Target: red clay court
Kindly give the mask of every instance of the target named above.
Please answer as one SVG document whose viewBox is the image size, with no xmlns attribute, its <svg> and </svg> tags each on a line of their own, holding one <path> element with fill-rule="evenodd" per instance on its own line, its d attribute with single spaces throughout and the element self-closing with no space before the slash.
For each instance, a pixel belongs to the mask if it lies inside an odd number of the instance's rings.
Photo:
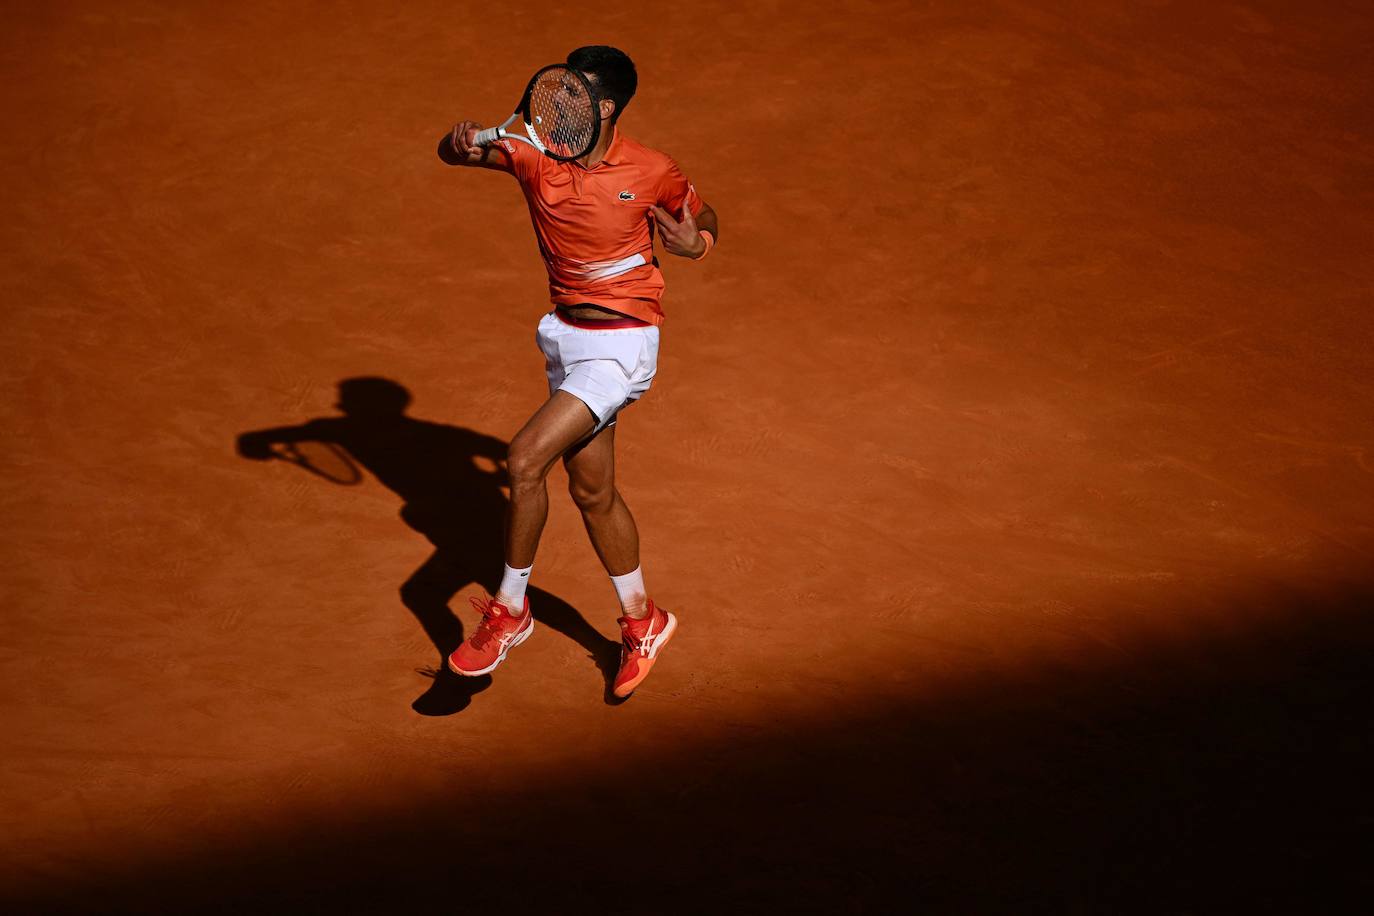
<svg viewBox="0 0 1374 916">
<path fill-rule="evenodd" d="M 705 3 L 680 6 L 62 3 L 11 7 L 3 47 L 4 528 L 0 905 L 8 912 L 155 912 L 1116 913 L 1342 912 L 1369 898 L 1374 519 L 1374 12 L 1356 3 Z M 500 576 L 505 444 L 546 394 L 533 328 L 547 306 L 545 279 L 518 187 L 508 176 L 449 169 L 434 156 L 436 141 L 456 119 L 502 120 L 530 72 L 589 42 L 622 46 L 637 62 L 642 84 L 621 128 L 673 155 L 721 217 L 721 244 L 700 265 L 669 257 L 659 379 L 620 424 L 620 485 L 641 526 L 649 591 L 682 622 L 671 649 L 628 703 L 606 702 L 618 607 L 556 468 L 531 601 L 540 630 L 486 680 L 436 676 L 441 646 L 475 624 L 467 602 Z M 300 426 L 324 472 L 238 454 L 242 434 Z"/>
</svg>

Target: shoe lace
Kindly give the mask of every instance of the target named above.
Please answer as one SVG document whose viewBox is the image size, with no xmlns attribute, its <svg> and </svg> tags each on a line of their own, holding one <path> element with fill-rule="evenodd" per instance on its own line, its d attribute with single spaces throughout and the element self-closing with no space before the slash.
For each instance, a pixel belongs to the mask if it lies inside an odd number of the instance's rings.
<svg viewBox="0 0 1374 916">
<path fill-rule="evenodd" d="M 481 613 L 483 618 L 470 640 L 473 646 L 478 649 L 483 649 L 498 635 L 500 614 L 495 608 L 495 600 L 475 597 L 470 597 L 470 601 L 473 607 Z"/>
<path fill-rule="evenodd" d="M 641 652 L 644 640 L 650 635 L 652 626 L 647 626 L 642 636 L 636 636 L 627 625 L 622 630 L 622 644 L 626 652 L 631 653 Z"/>
</svg>

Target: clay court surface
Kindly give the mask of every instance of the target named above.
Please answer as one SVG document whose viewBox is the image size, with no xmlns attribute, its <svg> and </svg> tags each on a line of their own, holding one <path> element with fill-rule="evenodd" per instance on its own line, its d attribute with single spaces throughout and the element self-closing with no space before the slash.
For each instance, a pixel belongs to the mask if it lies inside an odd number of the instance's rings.
<svg viewBox="0 0 1374 916">
<path fill-rule="evenodd" d="M 1374 16 L 1359 3 L 807 3 L 635 7 L 477 4 L 13 4 L 0 45 L 3 109 L 3 654 L 0 658 L 0 903 L 11 912 L 888 912 L 894 900 L 925 912 L 1339 912 L 1370 891 L 1367 866 L 1374 529 L 1374 233 Z M 509 176 L 446 168 L 434 146 L 455 119 L 502 120 L 530 72 L 594 41 L 623 46 L 638 63 L 642 86 L 621 128 L 674 156 L 721 217 L 721 245 L 700 265 L 667 257 L 663 360 L 652 392 L 619 426 L 619 483 L 641 526 L 649 591 L 682 619 L 680 635 L 628 703 L 605 701 L 619 610 L 557 470 L 531 597 L 539 631 L 489 678 L 463 682 L 434 672 L 475 616 L 467 602 L 499 578 L 503 448 L 545 394 L 533 327 L 547 307 L 545 279 L 519 190 Z M 308 439 L 344 482 L 236 453 L 239 435 L 308 423 Z"/>
</svg>

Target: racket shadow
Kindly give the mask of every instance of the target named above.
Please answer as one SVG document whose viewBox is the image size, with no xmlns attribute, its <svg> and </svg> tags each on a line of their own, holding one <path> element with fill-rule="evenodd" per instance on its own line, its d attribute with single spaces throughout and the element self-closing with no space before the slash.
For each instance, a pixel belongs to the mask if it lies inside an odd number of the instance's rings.
<svg viewBox="0 0 1374 916">
<path fill-rule="evenodd" d="M 402 499 L 401 520 L 428 539 L 435 550 L 399 587 L 401 601 L 416 619 L 437 651 L 437 663 L 416 670 L 433 683 L 411 706 L 419 714 L 435 716 L 451 715 L 466 709 L 474 696 L 491 686 L 492 676 L 465 678 L 449 671 L 446 658 L 464 641 L 464 626 L 449 605 L 454 596 L 474 583 L 494 595 L 504 561 L 502 533 L 507 500 L 505 462 L 508 444 L 504 440 L 461 427 L 414 418 L 405 413 L 411 399 L 407 389 L 390 379 L 358 376 L 338 383 L 340 415 L 313 419 L 304 423 L 245 432 L 237 437 L 238 454 L 253 460 L 285 459 L 304 468 L 297 455 L 335 453 L 352 468 L 363 468 Z M 610 694 L 618 659 L 618 644 L 601 635 L 573 606 L 548 592 L 531 587 L 530 598 L 534 618 L 582 646 L 604 677 L 606 702 L 619 702 Z M 341 470 L 322 473 L 315 467 L 305 467 L 311 474 L 342 486 L 358 482 L 341 463 Z M 313 450 L 302 443 L 316 443 L 326 448 Z"/>
</svg>

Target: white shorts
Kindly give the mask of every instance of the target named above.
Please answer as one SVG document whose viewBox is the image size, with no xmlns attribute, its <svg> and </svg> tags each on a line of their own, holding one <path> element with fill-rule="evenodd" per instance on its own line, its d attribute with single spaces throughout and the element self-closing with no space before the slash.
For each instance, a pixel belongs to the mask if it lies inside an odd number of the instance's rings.
<svg viewBox="0 0 1374 916">
<path fill-rule="evenodd" d="M 597 431 L 613 423 L 618 412 L 647 392 L 656 373 L 660 330 L 655 326 L 595 330 L 573 326 L 562 319 L 554 312 L 549 312 L 539 322 L 536 340 L 545 358 L 550 394 L 560 390 L 570 393 L 585 403 L 597 419 Z"/>
</svg>

